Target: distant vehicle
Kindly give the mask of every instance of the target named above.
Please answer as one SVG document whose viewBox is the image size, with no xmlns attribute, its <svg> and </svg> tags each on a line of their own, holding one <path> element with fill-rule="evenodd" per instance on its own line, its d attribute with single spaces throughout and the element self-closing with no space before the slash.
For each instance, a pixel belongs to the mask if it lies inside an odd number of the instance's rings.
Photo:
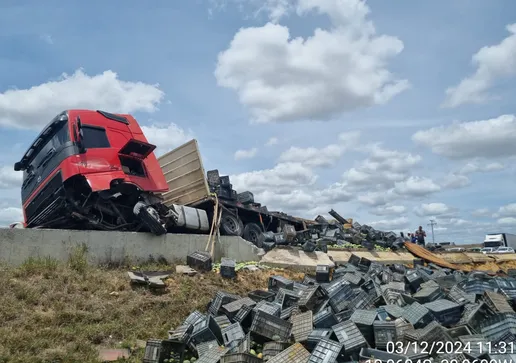
<svg viewBox="0 0 516 363">
<path fill-rule="evenodd" d="M 483 243 L 483 247 L 491 247 L 495 248 L 502 247 L 510 247 L 514 249 L 516 248 L 516 235 L 508 233 L 495 233 L 493 234 L 488 234 L 486 235 Z"/>
<path fill-rule="evenodd" d="M 499 247 L 499 248 L 493 251 L 492 253 L 495 254 L 500 254 L 515 253 L 515 250 L 511 247 Z"/>
<path fill-rule="evenodd" d="M 484 254 L 490 254 L 496 249 L 493 247 L 485 247 L 480 250 L 480 252 L 482 252 Z"/>
<path fill-rule="evenodd" d="M 459 247 L 455 247 L 451 248 L 445 250 L 447 251 L 450 252 L 464 252 L 465 250 L 465 248 Z"/>
<path fill-rule="evenodd" d="M 482 248 L 478 247 L 472 247 L 474 248 L 470 248 L 469 251 L 472 252 L 481 252 L 482 250 Z"/>
</svg>

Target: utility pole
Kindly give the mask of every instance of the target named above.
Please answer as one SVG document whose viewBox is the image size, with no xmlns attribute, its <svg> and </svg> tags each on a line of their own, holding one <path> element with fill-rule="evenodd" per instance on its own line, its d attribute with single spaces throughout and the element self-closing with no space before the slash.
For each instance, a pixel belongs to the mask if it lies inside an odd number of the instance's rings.
<svg viewBox="0 0 516 363">
<path fill-rule="evenodd" d="M 432 236 L 432 241 L 435 246 L 434 226 L 438 224 L 437 223 L 435 220 L 431 219 L 429 224 L 427 225 L 431 226 Z"/>
</svg>

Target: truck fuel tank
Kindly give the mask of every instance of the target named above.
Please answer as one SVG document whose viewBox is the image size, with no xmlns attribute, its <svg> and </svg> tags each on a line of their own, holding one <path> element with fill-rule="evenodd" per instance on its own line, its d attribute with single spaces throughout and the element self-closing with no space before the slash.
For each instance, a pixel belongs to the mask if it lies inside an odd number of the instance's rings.
<svg viewBox="0 0 516 363">
<path fill-rule="evenodd" d="M 193 230 L 204 231 L 209 231 L 210 227 L 209 220 L 206 211 L 199 209 L 191 207 L 181 205 L 173 204 L 172 206 L 178 215 L 177 226 Z"/>
</svg>

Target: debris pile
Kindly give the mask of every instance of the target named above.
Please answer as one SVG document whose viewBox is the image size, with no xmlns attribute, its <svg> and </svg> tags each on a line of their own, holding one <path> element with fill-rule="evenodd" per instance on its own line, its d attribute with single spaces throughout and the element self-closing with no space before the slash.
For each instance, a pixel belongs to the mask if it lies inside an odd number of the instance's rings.
<svg viewBox="0 0 516 363">
<path fill-rule="evenodd" d="M 307 224 L 307 229 L 298 231 L 287 228 L 282 232 L 278 233 L 268 232 L 262 233 L 257 245 L 267 251 L 279 245 L 298 245 L 306 252 L 312 252 L 319 251 L 327 253 L 329 247 L 347 249 L 357 249 L 364 248 L 368 250 L 393 251 L 404 248 L 405 239 L 401 233 L 399 237 L 395 232 L 385 232 L 377 230 L 370 226 L 346 220 L 332 209 L 329 213 L 336 219 L 329 221 L 320 215 L 316 217 L 314 223 Z"/>
<path fill-rule="evenodd" d="M 493 277 L 481 272 L 465 273 L 442 268 L 432 264 L 411 268 L 398 264 L 386 266 L 355 256 L 349 262 L 336 268 L 318 266 L 314 275 L 305 275 L 304 281 L 292 281 L 278 275 L 269 278 L 268 289 L 251 291 L 245 296 L 239 296 L 223 291 L 218 291 L 207 307 L 207 314 L 195 310 L 185 319 L 182 325 L 171 330 L 167 340 L 148 340 L 143 363 L 185 363 L 189 362 L 206 363 L 318 363 L 351 362 L 360 360 L 405 362 L 452 361 L 462 362 L 467 360 L 516 361 L 516 355 L 511 347 L 516 340 L 516 279 L 511 277 Z"/>
</svg>

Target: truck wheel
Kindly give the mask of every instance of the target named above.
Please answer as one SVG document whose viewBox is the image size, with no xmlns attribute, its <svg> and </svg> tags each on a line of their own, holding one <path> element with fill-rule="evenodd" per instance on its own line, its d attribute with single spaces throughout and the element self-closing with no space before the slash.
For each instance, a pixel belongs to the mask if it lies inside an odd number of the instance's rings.
<svg viewBox="0 0 516 363">
<path fill-rule="evenodd" d="M 251 242 L 258 247 L 261 248 L 263 244 L 262 230 L 258 224 L 254 223 L 248 223 L 245 227 L 243 233 L 243 238 L 248 241 Z"/>
<path fill-rule="evenodd" d="M 220 227 L 223 233 L 223 234 L 231 236 L 242 236 L 243 230 L 243 224 L 241 220 L 237 217 L 229 213 L 223 213 L 221 220 L 221 224 Z"/>
<path fill-rule="evenodd" d="M 135 207 L 136 212 L 137 210 L 137 215 L 141 220 L 150 230 L 154 234 L 159 236 L 167 233 L 166 229 L 161 223 L 158 212 L 153 207 L 149 206 L 145 206 L 143 203 L 139 202 Z"/>
</svg>

